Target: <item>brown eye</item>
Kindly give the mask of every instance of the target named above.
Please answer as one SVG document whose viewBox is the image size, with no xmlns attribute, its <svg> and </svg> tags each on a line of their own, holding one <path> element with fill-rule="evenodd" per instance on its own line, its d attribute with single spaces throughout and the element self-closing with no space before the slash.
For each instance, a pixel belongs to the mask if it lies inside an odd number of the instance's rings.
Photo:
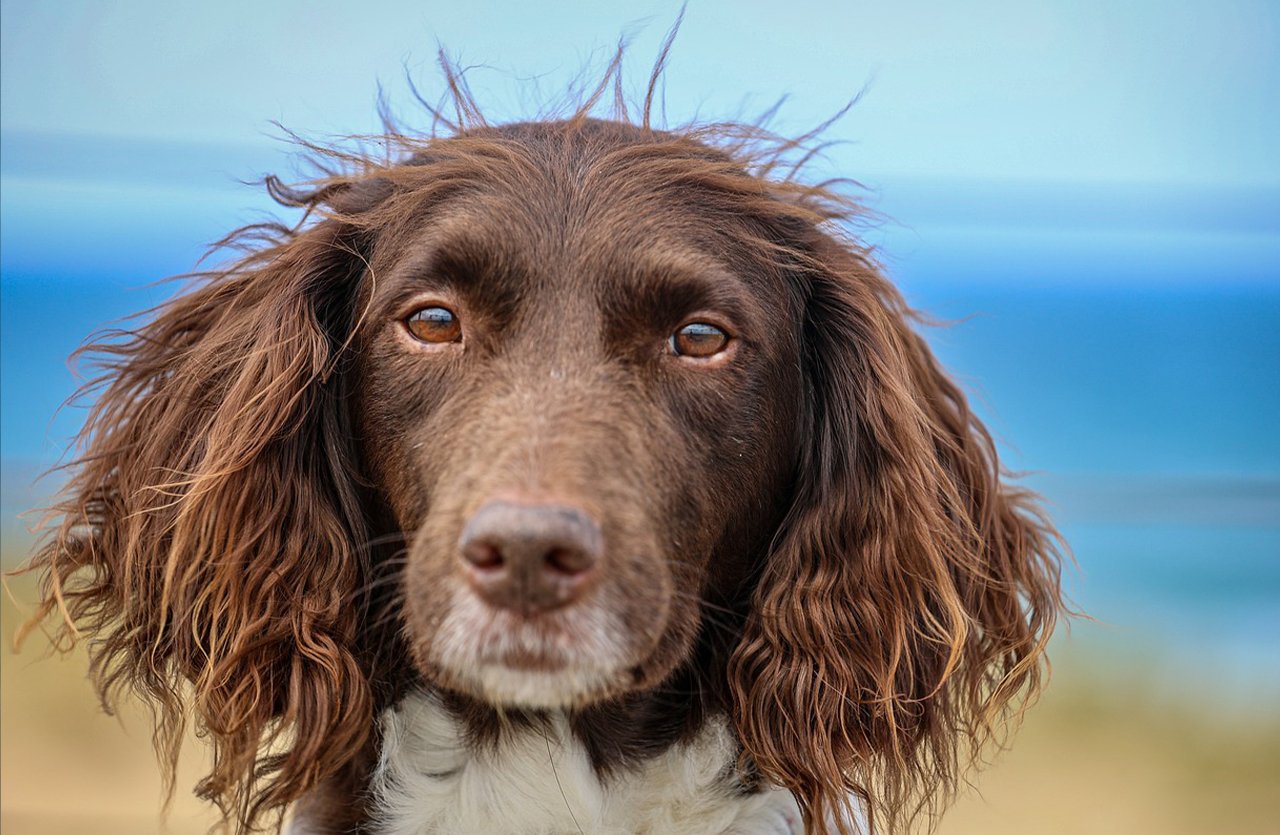
<svg viewBox="0 0 1280 835">
<path fill-rule="evenodd" d="M 435 306 L 418 309 L 405 320 L 406 326 L 412 335 L 423 342 L 432 343 L 445 343 L 461 341 L 461 326 L 457 316 L 447 308 Z"/>
<path fill-rule="evenodd" d="M 729 342 L 729 335 L 719 327 L 703 322 L 695 322 L 683 326 L 670 337 L 669 345 L 673 353 L 679 356 L 697 358 L 709 358 L 723 351 Z"/>
</svg>

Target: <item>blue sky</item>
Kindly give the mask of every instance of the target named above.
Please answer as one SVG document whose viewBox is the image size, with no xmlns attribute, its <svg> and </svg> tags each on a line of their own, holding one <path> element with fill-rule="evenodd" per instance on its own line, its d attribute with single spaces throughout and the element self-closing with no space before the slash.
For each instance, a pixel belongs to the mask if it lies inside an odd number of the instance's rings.
<svg viewBox="0 0 1280 835">
<path fill-rule="evenodd" d="M 838 166 L 878 182 L 907 176 L 1280 186 L 1280 3 L 1230 0 L 921 3 L 693 0 L 669 66 L 668 101 L 673 117 L 722 116 L 790 95 L 783 124 L 806 125 L 834 111 L 850 96 L 868 85 L 866 98 L 832 135 L 856 143 L 836 153 Z M 434 50 L 440 42 L 465 64 L 481 65 L 472 83 L 501 118 L 528 113 L 518 79 L 536 78 L 554 92 L 583 65 L 598 61 L 622 33 L 632 35 L 631 74 L 638 84 L 678 6 L 673 2 L 592 3 L 548 2 L 232 2 L 208 3 L 4 0 L 2 38 L 3 131 L 178 140 L 265 147 L 273 119 L 308 134 L 372 131 L 375 84 L 383 82 L 394 99 L 407 100 L 402 68 L 407 66 L 426 90 L 435 88 Z"/>
</svg>

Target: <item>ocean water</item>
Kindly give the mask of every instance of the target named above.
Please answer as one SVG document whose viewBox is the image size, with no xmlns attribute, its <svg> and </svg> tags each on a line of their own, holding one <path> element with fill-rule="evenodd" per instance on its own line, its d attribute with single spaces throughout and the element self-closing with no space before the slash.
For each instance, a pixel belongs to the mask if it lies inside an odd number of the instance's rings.
<svg viewBox="0 0 1280 835">
<path fill-rule="evenodd" d="M 1242 681 L 1280 684 L 1280 386 L 1280 192 L 1255 189 L 1202 192 L 1114 187 L 943 189 L 912 185 L 879 208 L 900 219 L 919 219 L 917 226 L 887 224 L 868 231 L 911 303 L 948 324 L 927 328 L 933 347 L 967 390 L 1000 442 L 1005 462 L 1045 495 L 1073 550 L 1078 565 L 1067 572 L 1067 586 L 1077 605 L 1099 621 L 1078 626 L 1079 639 L 1123 653 L 1218 659 Z M 159 302 L 175 288 L 154 281 L 191 268 L 206 242 L 264 212 L 265 200 L 219 175 L 175 186 L 161 157 L 156 176 L 123 182 L 95 181 L 22 166 L 23 154 L 9 153 L 0 198 L 0 365 L 3 552 L 10 562 L 30 544 L 14 517 L 46 497 L 56 478 L 31 486 L 36 474 L 56 461 L 83 412 L 58 408 L 76 386 L 65 357 L 96 327 Z"/>
</svg>

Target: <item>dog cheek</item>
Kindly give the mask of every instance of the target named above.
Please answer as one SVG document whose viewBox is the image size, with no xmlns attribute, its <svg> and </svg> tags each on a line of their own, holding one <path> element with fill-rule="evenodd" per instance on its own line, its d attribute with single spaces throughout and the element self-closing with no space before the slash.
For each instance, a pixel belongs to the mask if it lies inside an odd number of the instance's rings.
<svg viewBox="0 0 1280 835">
<path fill-rule="evenodd" d="M 424 527 L 415 537 L 415 543 L 409 548 L 401 582 L 403 598 L 402 618 L 420 673 L 430 676 L 430 668 L 438 654 L 438 642 L 442 639 L 441 628 L 451 610 L 461 585 L 447 550 L 434 547 L 441 539 L 428 527 Z"/>
<path fill-rule="evenodd" d="M 680 614 L 675 579 L 654 547 L 636 559 L 624 562 L 615 568 L 595 604 L 607 607 L 613 610 L 621 623 L 628 645 L 623 653 L 637 663 L 649 656 L 661 642 L 672 623 Z"/>
</svg>

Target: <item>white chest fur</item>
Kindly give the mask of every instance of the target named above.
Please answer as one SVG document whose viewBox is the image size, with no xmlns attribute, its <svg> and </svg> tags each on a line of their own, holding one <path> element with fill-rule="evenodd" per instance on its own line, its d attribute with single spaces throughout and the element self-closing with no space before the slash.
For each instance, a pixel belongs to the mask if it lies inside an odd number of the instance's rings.
<svg viewBox="0 0 1280 835">
<path fill-rule="evenodd" d="M 724 723 L 709 723 L 699 737 L 686 745 L 678 745 L 638 767 L 601 782 L 591 767 L 587 753 L 568 731 L 566 721 L 557 718 L 548 733 L 529 729 L 511 732 L 495 749 L 472 750 L 463 743 L 457 723 L 429 695 L 412 696 L 383 717 L 383 751 L 373 786 L 377 832 L 387 835 L 636 835 L 791 835 L 801 832 L 799 808 L 789 793 L 779 788 L 741 797 L 724 777 L 736 753 Z"/>
</svg>

